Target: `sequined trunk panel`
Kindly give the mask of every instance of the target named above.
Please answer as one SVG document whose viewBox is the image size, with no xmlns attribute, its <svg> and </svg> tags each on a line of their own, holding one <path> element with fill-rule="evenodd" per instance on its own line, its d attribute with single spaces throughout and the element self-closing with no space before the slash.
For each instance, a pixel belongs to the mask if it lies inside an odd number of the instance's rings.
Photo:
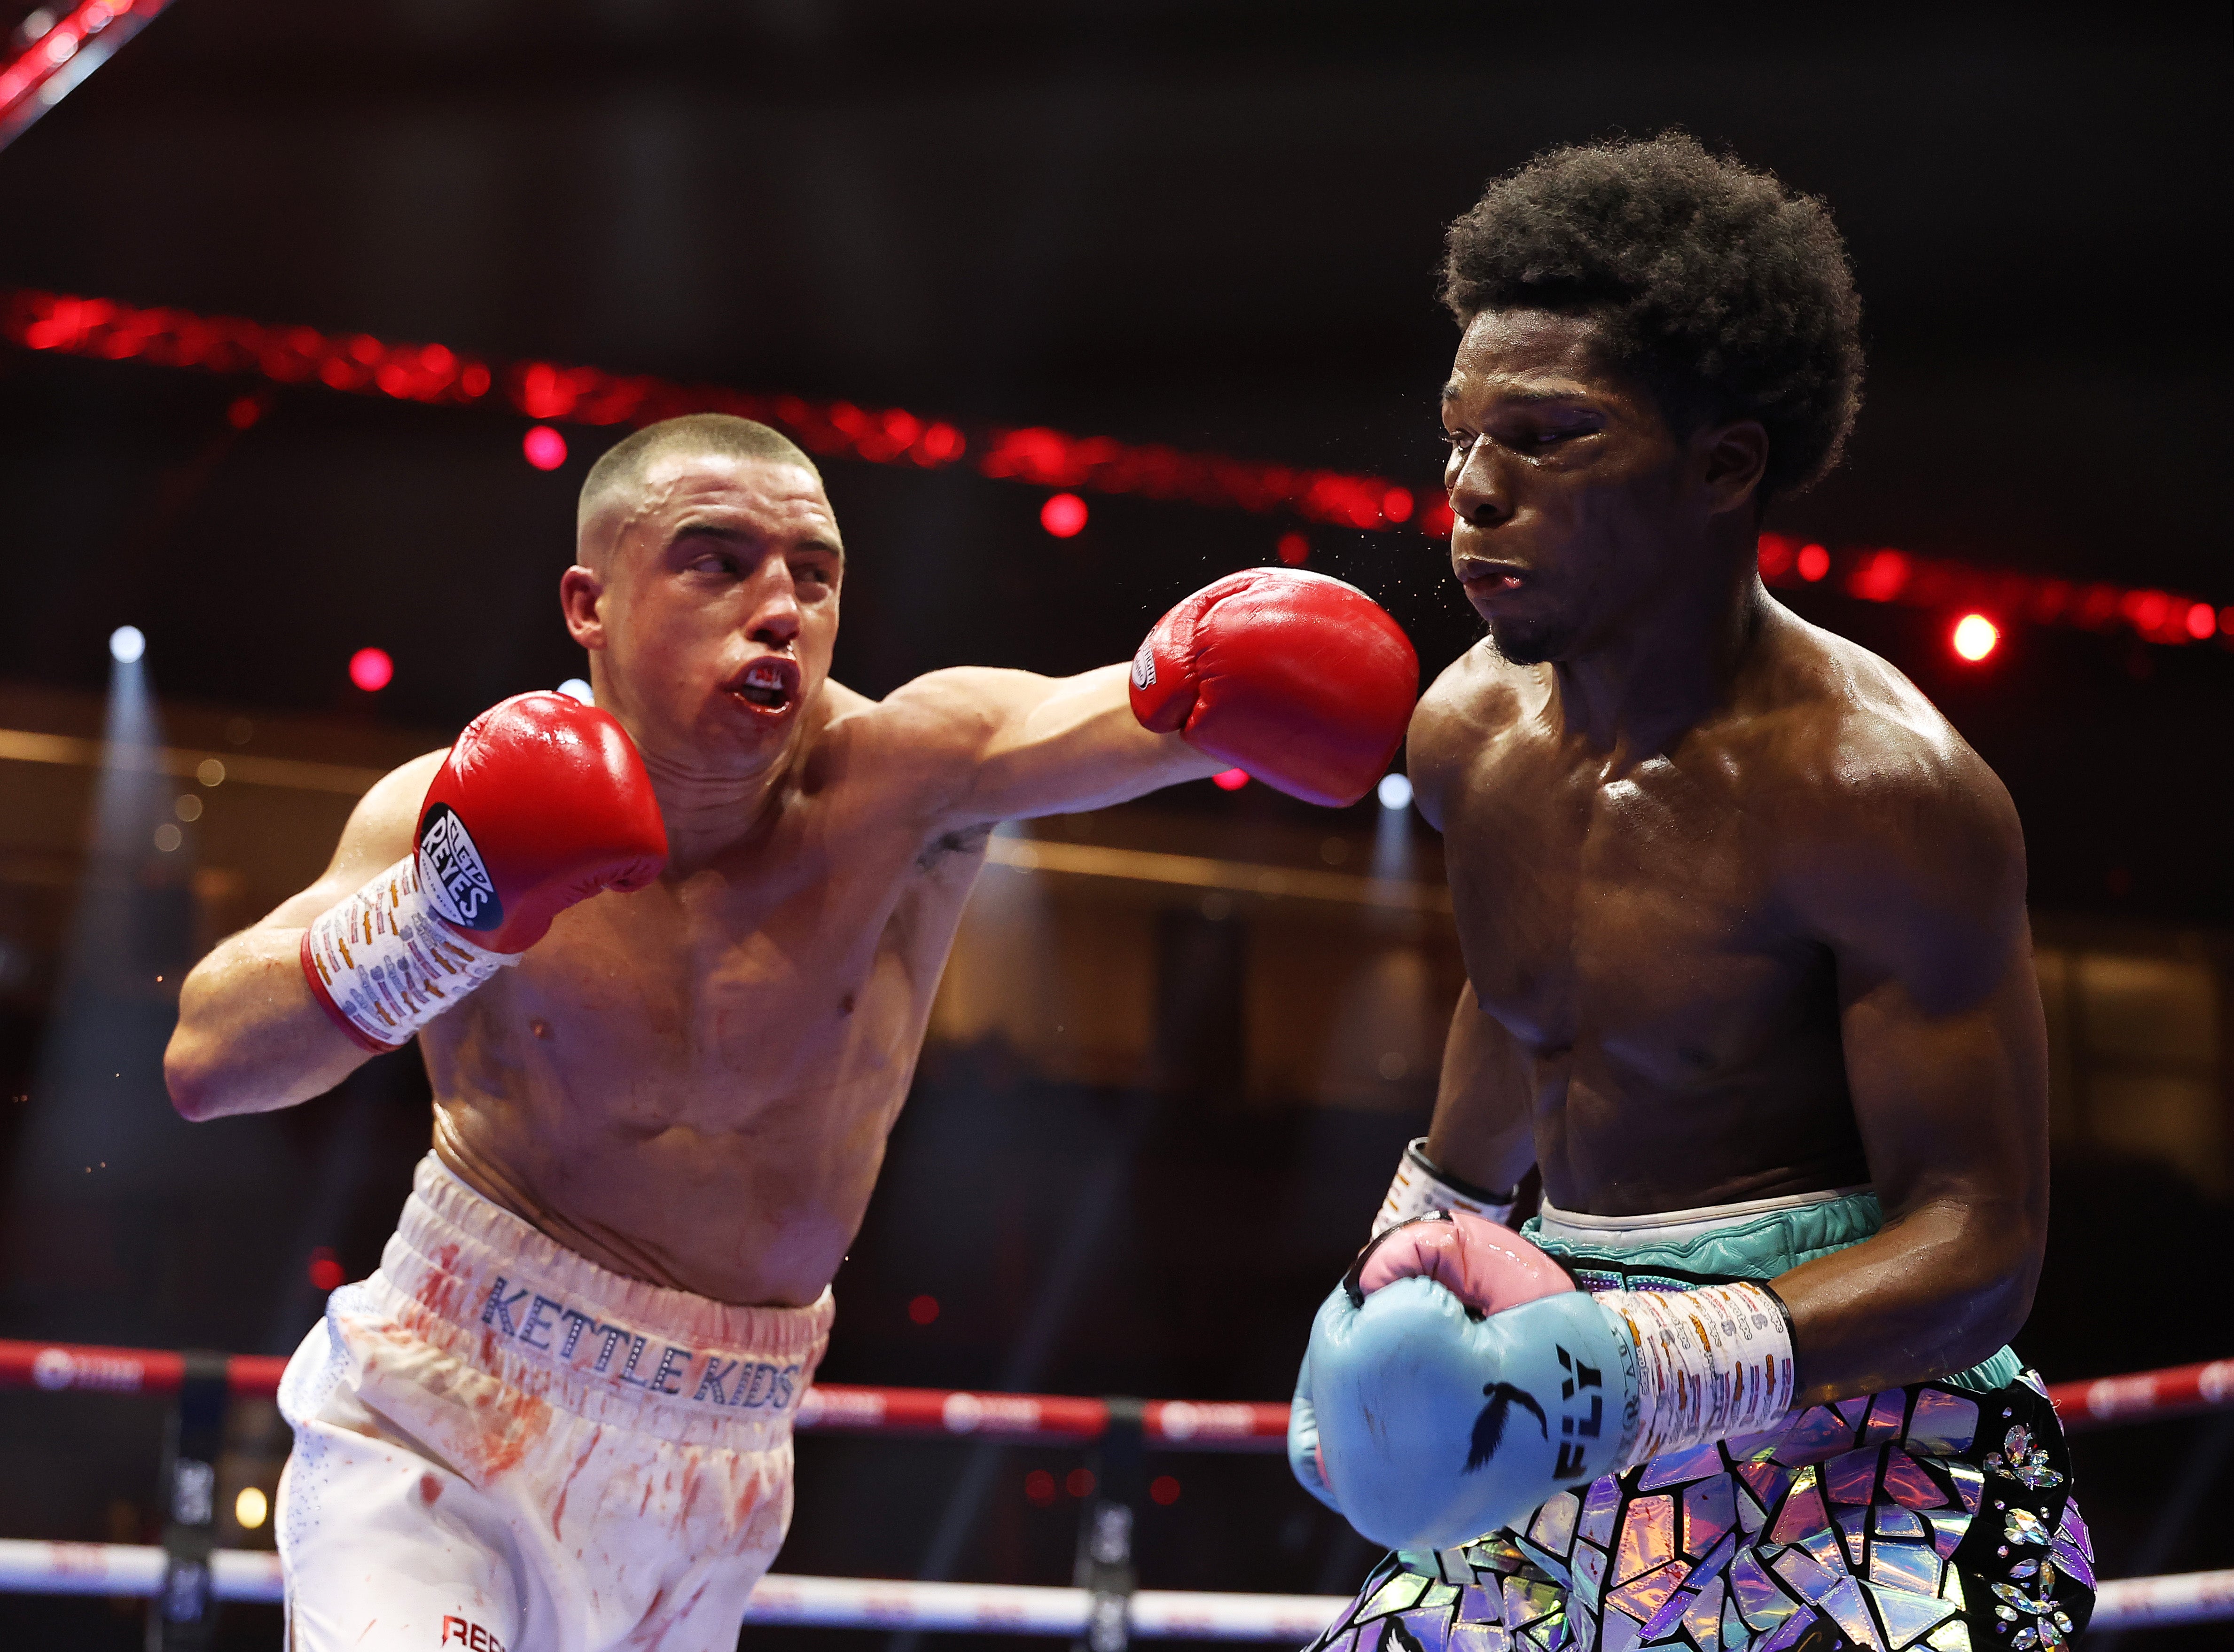
<svg viewBox="0 0 2234 1652">
<path fill-rule="evenodd" d="M 2064 1648 L 2086 1624 L 2095 1590 L 2091 1540 L 2071 1492 L 2069 1456 L 2043 1388 L 2032 1373 L 1987 1395 L 1927 1384 L 1804 1408 L 1780 1434 L 1690 1449 L 1555 1496 L 1521 1528 L 1448 1551 L 1389 1555 L 1311 1652 L 1623 1652 L 1667 1647 L 1696 1652 L 2037 1652 Z"/>
</svg>

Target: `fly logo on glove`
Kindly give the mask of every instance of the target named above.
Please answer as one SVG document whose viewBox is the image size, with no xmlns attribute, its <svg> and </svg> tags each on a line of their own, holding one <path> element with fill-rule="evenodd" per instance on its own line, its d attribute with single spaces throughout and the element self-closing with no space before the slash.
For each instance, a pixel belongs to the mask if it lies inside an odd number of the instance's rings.
<svg viewBox="0 0 2234 1652">
<path fill-rule="evenodd" d="M 1554 1493 L 1668 1452 L 1771 1427 L 1789 1410 L 1793 1388 L 1789 1331 L 1778 1303 L 1764 1287 L 1744 1283 L 1676 1291 L 1583 1294 L 1554 1260 L 1515 1233 L 1468 1213 L 1436 1213 L 1390 1228 L 1368 1245 L 1317 1315 L 1306 1354 L 1297 1410 L 1309 1426 L 1309 1464 L 1292 1428 L 1290 1461 L 1364 1535 L 1398 1549 L 1447 1549 L 1521 1521 Z"/>
<path fill-rule="evenodd" d="M 1561 1384 L 1563 1438 L 1554 1471 L 1556 1479 L 1569 1480 L 1580 1473 L 1584 1459 L 1584 1441 L 1601 1439 L 1604 1419 L 1604 1388 L 1601 1369 L 1576 1359 L 1565 1347 L 1555 1347 L 1564 1373 Z M 1566 1409 L 1586 1389 L 1591 1390 L 1586 1414 Z"/>
<path fill-rule="evenodd" d="M 447 803 L 436 802 L 428 807 L 421 824 L 418 852 L 423 862 L 421 881 L 439 913 L 452 924 L 484 933 L 500 929 L 503 922 L 503 906 L 479 851 L 462 820 Z"/>
</svg>

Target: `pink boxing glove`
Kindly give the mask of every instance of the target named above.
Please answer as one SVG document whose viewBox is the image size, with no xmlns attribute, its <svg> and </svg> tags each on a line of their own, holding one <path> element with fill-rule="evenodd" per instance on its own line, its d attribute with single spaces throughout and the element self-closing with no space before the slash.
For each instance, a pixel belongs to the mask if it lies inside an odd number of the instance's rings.
<svg viewBox="0 0 2234 1652">
<path fill-rule="evenodd" d="M 1546 1253 L 1508 1228 L 1466 1212 L 1437 1212 L 1388 1228 L 1361 1252 L 1344 1283 L 1357 1302 L 1402 1277 L 1424 1277 L 1448 1290 L 1476 1315 L 1486 1315 L 1577 1288 L 1565 1270 Z"/>
</svg>

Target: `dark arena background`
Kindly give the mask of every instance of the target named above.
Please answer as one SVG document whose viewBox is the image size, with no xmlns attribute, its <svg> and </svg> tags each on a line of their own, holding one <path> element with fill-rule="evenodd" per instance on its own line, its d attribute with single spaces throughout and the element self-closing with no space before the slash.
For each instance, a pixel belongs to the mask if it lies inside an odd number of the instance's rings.
<svg viewBox="0 0 2234 1652">
<path fill-rule="evenodd" d="M 1454 336 L 1433 293 L 1441 228 L 1495 174 L 1551 144 L 1680 126 L 1831 203 L 1865 300 L 1868 396 L 1844 468 L 1769 515 L 1761 567 L 1780 599 L 1904 670 L 2005 780 L 2022 815 L 2053 1062 L 2054 1227 L 2023 1352 L 2052 1385 L 2234 1355 L 2223 1259 L 2234 1213 L 2234 577 L 2228 562 L 2229 15 L 2214 7 L 1809 9 L 663 0 L 0 3 L 0 1339 L 284 1355 L 336 1283 L 373 1270 L 428 1136 L 427 1080 L 406 1050 L 293 1111 L 189 1127 L 167 1105 L 159 1064 L 186 968 L 317 874 L 356 796 L 501 696 L 582 675 L 553 600 L 587 465 L 634 423 L 710 407 L 774 421 L 820 458 L 852 557 L 836 676 L 871 695 L 952 663 L 1070 672 L 1128 656 L 1158 613 L 1222 572 L 1286 561 L 1355 582 L 1401 621 L 1431 676 L 1480 635 L 1447 570 L 1435 401 Z M 1201 781 L 1120 808 L 1004 828 L 975 896 L 868 1220 L 841 1271 L 826 1384 L 1282 1402 L 1316 1302 L 1359 1243 L 1403 1142 L 1424 1128 L 1459 963 L 1435 836 L 1394 787 L 1344 812 Z M 1278 1454 L 1107 1447 L 808 1432 L 782 1575 L 1068 1585 L 1099 1472 L 1133 1482 L 1141 1589 L 1346 1595 L 1375 1552 L 1295 1485 Z M 0 1539 L 161 1544 L 168 1398 L 107 1392 L 62 1359 L 0 1391 Z M 2219 1408 L 2078 1434 L 2077 1467 L 2106 1579 L 2234 1567 L 2234 1414 Z M 266 1396 L 230 1407 L 214 1493 L 219 1547 L 264 1551 L 287 1432 Z M 0 1643 L 119 1649 L 147 1643 L 147 1603 L 130 1594 L 0 1594 Z M 748 1624 L 745 1647 L 910 1649 L 924 1630 Z M 277 1648 L 277 1605 L 224 1604 L 212 1646 Z M 2224 1623 L 2128 1629 L 2137 1648 L 2224 1645 Z"/>
</svg>

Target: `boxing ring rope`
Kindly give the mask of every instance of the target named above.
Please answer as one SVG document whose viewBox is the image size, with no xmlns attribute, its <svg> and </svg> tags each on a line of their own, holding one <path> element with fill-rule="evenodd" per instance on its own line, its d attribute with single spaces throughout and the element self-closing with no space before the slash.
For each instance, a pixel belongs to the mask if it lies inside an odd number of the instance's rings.
<svg viewBox="0 0 2234 1652">
<path fill-rule="evenodd" d="M 806 1394 L 795 1423 L 800 1432 L 989 1440 L 1016 1445 L 1083 1445 L 1105 1439 L 1137 1415 L 1140 1444 L 1165 1450 L 1269 1452 L 1283 1450 L 1289 1406 L 1284 1403 L 1167 1401 L 1133 1402 L 1068 1396 L 820 1384 Z M 1098 1597 L 1088 1588 L 777 1576 L 765 1577 L 748 1604 L 745 1622 L 755 1624 L 1075 1636 L 1088 1629 Z M 0 1340 L 0 1389 L 73 1390 L 165 1397 L 183 1393 L 197 1364 L 235 1399 L 274 1397 L 286 1361 L 279 1357 L 188 1355 L 179 1352 Z M 1308 1642 L 1348 1603 L 1341 1596 L 1136 1590 L 1125 1597 L 1126 1630 L 1132 1638 Z M 161 1595 L 173 1557 L 161 1546 L 0 1540 L 0 1592 L 145 1597 Z M 2234 1407 L 2234 1359 L 2052 1386 L 2049 1392 L 2069 1433 Z M 2091 1627 L 2123 1629 L 2234 1620 L 2234 1569 L 2103 1582 Z M 208 1556 L 210 1599 L 271 1603 L 283 1598 L 279 1558 L 271 1551 L 215 1551 Z"/>
</svg>

